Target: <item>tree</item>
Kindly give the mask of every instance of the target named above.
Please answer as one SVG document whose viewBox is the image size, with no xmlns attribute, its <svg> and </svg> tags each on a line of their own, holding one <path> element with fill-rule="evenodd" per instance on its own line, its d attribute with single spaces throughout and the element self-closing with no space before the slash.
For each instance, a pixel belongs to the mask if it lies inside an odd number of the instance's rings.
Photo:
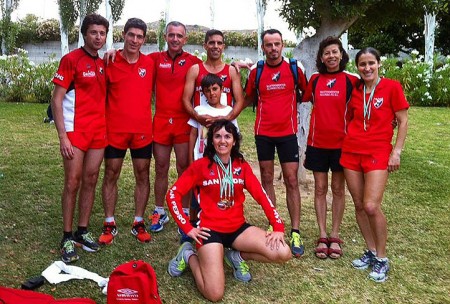
<svg viewBox="0 0 450 304">
<path fill-rule="evenodd" d="M 109 22 L 110 27 L 110 31 L 108 32 L 106 44 L 106 48 L 109 49 L 112 47 L 113 41 L 113 29 L 114 23 L 118 21 L 121 17 L 125 3 L 125 0 L 105 0 L 106 18 Z"/>
<path fill-rule="evenodd" d="M 435 41 L 436 43 L 436 49 L 443 54 L 450 54 L 450 14 L 448 13 L 442 13 L 437 15 L 437 24 Z M 447 10 L 450 6 L 450 1 L 448 0 L 445 3 Z"/>
<path fill-rule="evenodd" d="M 261 49 L 262 42 L 260 37 L 264 30 L 264 18 L 266 10 L 267 2 L 266 0 L 257 0 L 256 2 L 257 18 L 258 24 L 257 35 L 258 47 L 257 45 L 258 55 L 258 59 L 263 59 L 264 53 L 263 55 L 262 47 Z"/>
<path fill-rule="evenodd" d="M 1 17 L 2 17 L 0 25 L 1 49 L 2 54 L 8 54 L 12 51 L 15 46 L 15 28 L 12 26 L 11 17 L 12 12 L 18 7 L 19 0 L 0 0 L 1 8 Z"/>
<path fill-rule="evenodd" d="M 306 38 L 299 44 L 294 53 L 300 59 L 305 66 L 308 78 L 314 69 L 314 61 L 320 41 L 329 36 L 339 36 L 359 20 L 360 27 L 364 25 L 368 28 L 379 28 L 384 25 L 395 21 L 410 24 L 424 16 L 425 8 L 433 8 L 437 4 L 432 0 L 406 0 L 402 1 L 382 0 L 353 0 L 355 1 L 311 0 L 307 1 L 301 0 L 280 0 L 283 4 L 279 14 L 288 22 L 292 30 L 299 32 L 304 28 L 311 26 L 316 29 L 315 35 Z"/>
</svg>

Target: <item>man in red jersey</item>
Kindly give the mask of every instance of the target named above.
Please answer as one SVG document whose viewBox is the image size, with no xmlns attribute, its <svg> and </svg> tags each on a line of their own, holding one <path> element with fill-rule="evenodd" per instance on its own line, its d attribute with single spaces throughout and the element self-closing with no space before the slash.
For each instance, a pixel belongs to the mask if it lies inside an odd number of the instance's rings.
<svg viewBox="0 0 450 304">
<path fill-rule="evenodd" d="M 155 207 L 152 216 L 151 231 L 157 232 L 162 230 L 164 224 L 168 222 L 169 218 L 164 208 L 165 195 L 168 189 L 168 174 L 172 149 L 175 151 L 177 172 L 179 177 L 188 166 L 190 127 L 187 123 L 190 117 L 183 108 L 182 97 L 186 75 L 190 67 L 202 61 L 198 58 L 184 51 L 183 47 L 187 40 L 185 24 L 175 21 L 167 23 L 165 36 L 168 47 L 168 51 L 149 53 L 155 64 L 155 94 L 156 100 L 153 124 L 154 141 L 153 146 L 153 152 L 155 159 L 155 181 L 154 185 Z M 185 213 L 189 213 L 189 196 L 183 200 L 183 206 Z"/>
<path fill-rule="evenodd" d="M 246 86 L 246 103 L 251 104 L 256 96 L 258 100 L 256 114 L 256 119 L 254 129 L 257 152 L 261 174 L 261 183 L 275 206 L 276 199 L 274 187 L 274 167 L 275 147 L 279 158 L 286 188 L 286 199 L 291 221 L 291 250 L 294 256 L 299 257 L 304 254 L 304 246 L 299 232 L 301 204 L 297 173 L 299 166 L 298 144 L 296 135 L 297 131 L 297 113 L 296 88 L 305 93 L 307 85 L 306 78 L 301 67 L 298 67 L 298 83 L 294 85 L 294 79 L 289 62 L 285 61 L 282 56 L 283 44 L 282 33 L 275 29 L 270 29 L 262 33 L 261 37 L 263 42 L 262 47 L 266 57 L 258 89 L 255 83 L 257 68 L 252 69 Z"/>
<path fill-rule="evenodd" d="M 65 176 L 62 197 L 63 231 L 63 238 L 61 242 L 61 258 L 66 263 L 75 261 L 79 259 L 74 245 L 82 246 L 84 250 L 91 252 L 98 251 L 99 246 L 87 229 L 95 195 L 95 191 L 99 170 L 103 157 L 104 149 L 107 144 L 106 135 L 105 108 L 106 90 L 104 64 L 102 59 L 98 58 L 98 52 L 105 44 L 109 26 L 108 21 L 102 16 L 95 14 L 85 16 L 81 28 L 84 41 L 84 46 L 69 53 L 62 58 L 58 69 L 52 81 L 55 85 L 51 104 L 60 143 L 60 152 L 62 156 Z M 79 191 L 78 204 L 79 209 L 78 228 L 76 232 L 72 234 L 73 219 L 78 191 Z"/>
<path fill-rule="evenodd" d="M 194 107 L 208 103 L 202 92 L 201 85 L 202 78 L 210 73 L 218 75 L 223 80 L 223 90 L 221 103 L 225 105 L 233 106 L 233 110 L 225 117 L 228 121 L 236 118 L 243 108 L 244 104 L 243 92 L 241 84 L 240 74 L 237 69 L 227 64 L 222 61 L 222 54 L 225 47 L 223 32 L 213 29 L 206 32 L 205 36 L 204 47 L 207 53 L 207 57 L 206 61 L 192 66 L 187 73 L 183 96 L 183 102 L 185 109 L 189 115 L 203 125 L 207 125 L 216 119 L 225 118 L 220 116 L 215 118 L 205 115 L 200 115 L 194 111 Z"/>
<path fill-rule="evenodd" d="M 151 160 L 153 135 L 152 130 L 152 113 L 151 106 L 153 83 L 153 74 L 154 64 L 151 58 L 142 54 L 140 49 L 144 42 L 147 28 L 145 22 L 137 18 L 131 18 L 125 24 L 123 33 L 124 43 L 124 49 L 117 52 L 115 62 L 108 65 L 107 70 L 107 93 L 106 113 L 107 131 L 109 144 L 105 150 L 105 171 L 102 190 L 102 195 L 105 217 L 102 234 L 99 238 L 99 244 L 111 244 L 118 231 L 115 223 L 114 212 L 118 197 L 118 189 L 117 182 L 119 178 L 127 149 L 130 149 L 135 179 L 134 199 L 135 203 L 135 214 L 131 232 L 140 242 L 149 242 L 151 238 L 145 227 L 145 223 L 143 218 L 148 200 L 150 184 L 149 177 L 149 169 Z"/>
</svg>

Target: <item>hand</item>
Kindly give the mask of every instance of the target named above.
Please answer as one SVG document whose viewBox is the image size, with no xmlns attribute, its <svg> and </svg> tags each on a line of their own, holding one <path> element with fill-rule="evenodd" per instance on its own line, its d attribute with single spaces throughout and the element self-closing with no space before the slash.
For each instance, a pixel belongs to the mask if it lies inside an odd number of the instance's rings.
<svg viewBox="0 0 450 304">
<path fill-rule="evenodd" d="M 70 160 L 73 159 L 74 155 L 74 151 L 73 146 L 72 146 L 70 141 L 66 135 L 65 137 L 61 138 L 60 139 L 60 152 L 63 158 Z"/>
<path fill-rule="evenodd" d="M 110 59 L 113 64 L 116 56 L 116 52 L 118 52 L 114 49 L 111 49 L 104 53 L 103 59 L 105 62 L 108 66 Z"/>
<path fill-rule="evenodd" d="M 190 230 L 187 234 L 187 235 L 193 239 L 199 244 L 201 244 L 200 239 L 200 238 L 206 240 L 211 236 L 208 232 L 211 229 L 204 227 L 200 227 L 198 228 L 194 228 Z"/>
<path fill-rule="evenodd" d="M 399 169 L 400 165 L 400 152 L 396 152 L 395 149 L 391 154 L 389 158 L 388 165 L 388 172 L 393 172 Z"/>
<path fill-rule="evenodd" d="M 208 115 L 196 115 L 195 120 L 202 125 L 208 127 L 218 118 Z"/>
<path fill-rule="evenodd" d="M 235 68 L 239 74 L 241 68 L 250 69 L 253 64 L 251 60 L 249 59 L 245 61 L 242 60 L 238 61 L 234 61 L 229 64 Z"/>
<path fill-rule="evenodd" d="M 270 247 L 271 251 L 272 250 L 276 249 L 277 251 L 280 247 L 280 244 L 284 246 L 286 246 L 286 243 L 284 238 L 284 234 L 283 232 L 267 231 L 266 234 L 266 246 Z"/>
</svg>

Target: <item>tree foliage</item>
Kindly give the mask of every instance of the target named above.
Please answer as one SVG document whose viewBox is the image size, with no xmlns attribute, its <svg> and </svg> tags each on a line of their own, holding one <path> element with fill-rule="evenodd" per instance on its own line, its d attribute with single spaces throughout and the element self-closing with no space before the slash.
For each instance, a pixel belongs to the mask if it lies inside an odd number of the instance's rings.
<svg viewBox="0 0 450 304">
<path fill-rule="evenodd" d="M 111 6 L 111 11 L 114 23 L 115 22 L 117 22 L 121 17 L 125 4 L 125 0 L 109 0 L 109 2 Z"/>
</svg>

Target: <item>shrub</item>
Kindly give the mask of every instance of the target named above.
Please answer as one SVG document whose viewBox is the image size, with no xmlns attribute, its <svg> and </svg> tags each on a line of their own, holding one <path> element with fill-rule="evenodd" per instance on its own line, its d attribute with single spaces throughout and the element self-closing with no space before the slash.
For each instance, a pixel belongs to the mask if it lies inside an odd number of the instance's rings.
<svg viewBox="0 0 450 304">
<path fill-rule="evenodd" d="M 49 62 L 38 65 L 36 65 L 28 59 L 27 52 L 18 48 L 18 53 L 10 56 L 0 56 L 0 98 L 5 101 L 14 102 L 34 102 L 45 103 L 50 101 L 51 97 L 51 93 L 53 86 L 51 82 L 54 74 L 57 70 L 58 64 L 52 57 Z"/>
<path fill-rule="evenodd" d="M 44 21 L 38 25 L 36 32 L 37 38 L 38 36 L 39 41 L 56 41 L 60 40 L 60 29 L 58 20 L 54 19 L 50 19 Z"/>
</svg>

